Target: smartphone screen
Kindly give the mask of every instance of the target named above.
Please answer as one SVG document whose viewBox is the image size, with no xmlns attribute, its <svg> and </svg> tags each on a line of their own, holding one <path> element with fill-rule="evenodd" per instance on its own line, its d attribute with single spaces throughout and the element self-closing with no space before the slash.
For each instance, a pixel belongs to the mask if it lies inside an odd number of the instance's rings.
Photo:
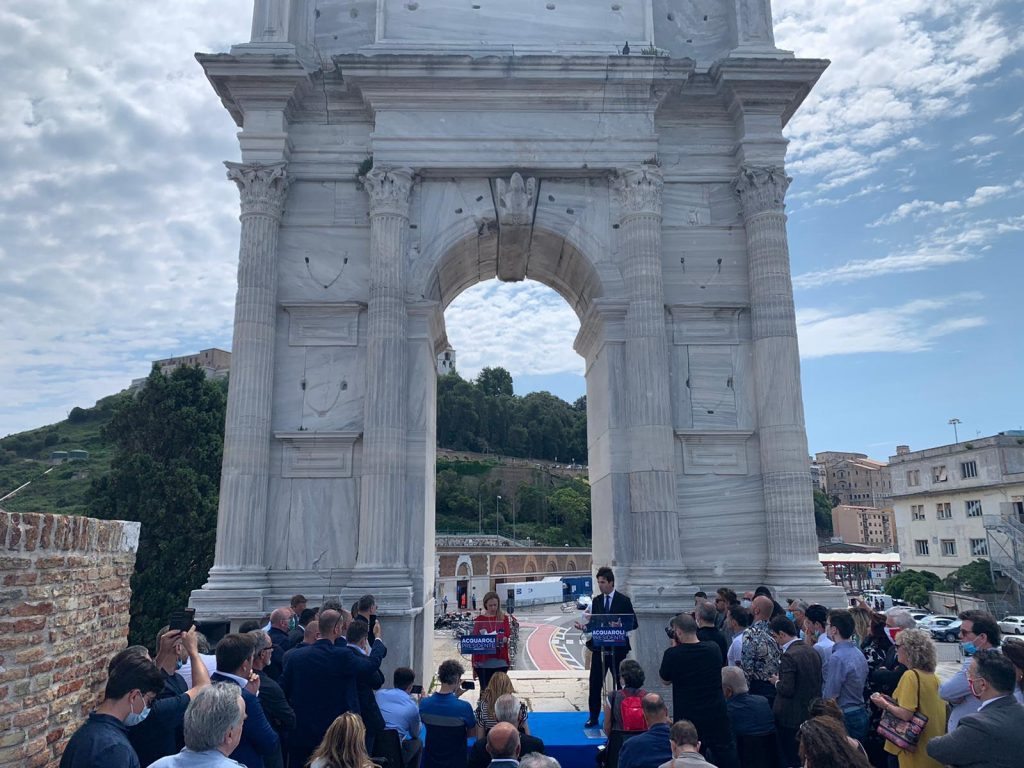
<svg viewBox="0 0 1024 768">
<path fill-rule="evenodd" d="M 463 690 L 471 690 L 475 689 L 475 682 L 470 680 L 462 681 L 461 686 Z"/>
<path fill-rule="evenodd" d="M 414 685 L 411 689 L 411 693 L 415 695 L 421 695 L 423 692 L 423 685 Z"/>
<path fill-rule="evenodd" d="M 195 613 L 195 609 L 191 608 L 187 608 L 173 611 L 168 622 L 169 629 L 186 632 L 192 628 Z"/>
</svg>

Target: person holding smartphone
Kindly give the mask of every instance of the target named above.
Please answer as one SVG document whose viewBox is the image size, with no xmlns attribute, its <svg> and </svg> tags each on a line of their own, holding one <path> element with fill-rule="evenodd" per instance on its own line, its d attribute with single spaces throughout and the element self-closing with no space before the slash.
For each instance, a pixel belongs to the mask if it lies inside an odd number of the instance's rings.
<svg viewBox="0 0 1024 768">
<path fill-rule="evenodd" d="M 419 738 L 421 727 L 419 703 L 422 693 L 422 686 L 414 685 L 415 673 L 411 668 L 399 667 L 393 672 L 393 688 L 381 688 L 375 692 L 376 701 L 387 728 L 397 731 L 401 740 L 404 766 L 410 766 L 416 763 L 422 748 L 422 743 Z"/>
<path fill-rule="evenodd" d="M 495 635 L 497 639 L 497 651 L 493 654 L 473 654 L 472 661 L 474 678 L 479 679 L 481 691 L 486 689 L 492 675 L 498 671 L 507 672 L 510 666 L 510 658 L 508 648 L 508 641 L 511 634 L 511 626 L 509 618 L 501 609 L 500 598 L 496 592 L 492 591 L 485 594 L 483 601 L 484 612 L 474 619 L 473 635 Z"/>
<path fill-rule="evenodd" d="M 465 691 L 473 687 L 470 680 L 468 687 L 461 682 L 465 669 L 460 661 L 452 659 L 442 662 L 438 669 L 437 676 L 439 687 L 435 693 L 423 699 L 420 704 L 420 714 L 427 731 L 426 743 L 423 752 L 422 768 L 448 768 L 466 765 L 468 756 L 467 738 L 480 736 L 472 705 L 459 699 Z"/>
</svg>

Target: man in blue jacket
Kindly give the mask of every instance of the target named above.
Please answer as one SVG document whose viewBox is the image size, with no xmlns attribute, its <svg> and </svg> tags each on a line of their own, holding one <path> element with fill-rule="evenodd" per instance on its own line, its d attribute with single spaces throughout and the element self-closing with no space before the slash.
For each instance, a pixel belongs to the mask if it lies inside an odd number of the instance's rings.
<svg viewBox="0 0 1024 768">
<path fill-rule="evenodd" d="M 655 768 L 671 761 L 673 757 L 670 742 L 670 730 L 672 723 L 667 706 L 661 696 L 655 693 L 650 693 L 643 697 L 642 705 L 645 720 L 648 727 L 647 731 L 631 738 L 622 745 L 618 758 L 618 768 Z"/>
<path fill-rule="evenodd" d="M 217 671 L 211 676 L 211 683 L 231 683 L 239 686 L 245 706 L 246 716 L 239 745 L 228 757 L 250 768 L 264 768 L 263 756 L 273 753 L 279 746 L 279 738 L 267 719 L 258 697 L 259 677 L 253 674 L 253 657 L 256 641 L 250 634 L 228 634 L 216 646 Z"/>
<path fill-rule="evenodd" d="M 319 639 L 311 645 L 297 649 L 290 655 L 281 680 L 281 685 L 296 715 L 297 724 L 289 739 L 288 749 L 291 766 L 304 766 L 331 724 L 338 716 L 346 712 L 360 713 L 356 680 L 360 675 L 371 675 L 374 670 L 378 670 L 387 650 L 380 638 L 380 622 L 376 623 L 373 631 L 375 639 L 367 655 L 354 653 L 347 648 L 334 645 L 342 631 L 342 615 L 334 610 L 321 611 L 319 622 Z"/>
</svg>

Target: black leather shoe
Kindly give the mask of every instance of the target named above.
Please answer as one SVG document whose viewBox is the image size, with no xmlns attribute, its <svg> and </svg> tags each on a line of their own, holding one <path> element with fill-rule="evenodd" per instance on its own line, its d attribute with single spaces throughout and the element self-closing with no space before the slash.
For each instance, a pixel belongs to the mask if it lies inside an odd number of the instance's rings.
<svg viewBox="0 0 1024 768">
<path fill-rule="evenodd" d="M 584 726 L 586 728 L 593 728 L 598 726 L 598 718 L 592 718 L 588 719 Z"/>
</svg>

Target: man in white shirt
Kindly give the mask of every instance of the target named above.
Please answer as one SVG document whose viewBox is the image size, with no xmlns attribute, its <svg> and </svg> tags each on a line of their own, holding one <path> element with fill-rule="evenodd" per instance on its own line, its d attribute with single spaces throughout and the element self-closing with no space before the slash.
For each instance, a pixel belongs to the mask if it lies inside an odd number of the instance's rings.
<svg viewBox="0 0 1024 768">
<path fill-rule="evenodd" d="M 738 605 L 730 607 L 726 621 L 727 626 L 734 635 L 727 653 L 727 666 L 739 666 L 741 661 L 741 655 L 743 635 L 744 630 L 752 624 L 752 615 L 749 609 Z"/>
<path fill-rule="evenodd" d="M 805 641 L 811 643 L 821 659 L 823 675 L 830 658 L 834 644 L 827 636 L 826 629 L 828 622 L 828 608 L 819 604 L 814 604 L 807 607 L 805 611 Z"/>
</svg>

